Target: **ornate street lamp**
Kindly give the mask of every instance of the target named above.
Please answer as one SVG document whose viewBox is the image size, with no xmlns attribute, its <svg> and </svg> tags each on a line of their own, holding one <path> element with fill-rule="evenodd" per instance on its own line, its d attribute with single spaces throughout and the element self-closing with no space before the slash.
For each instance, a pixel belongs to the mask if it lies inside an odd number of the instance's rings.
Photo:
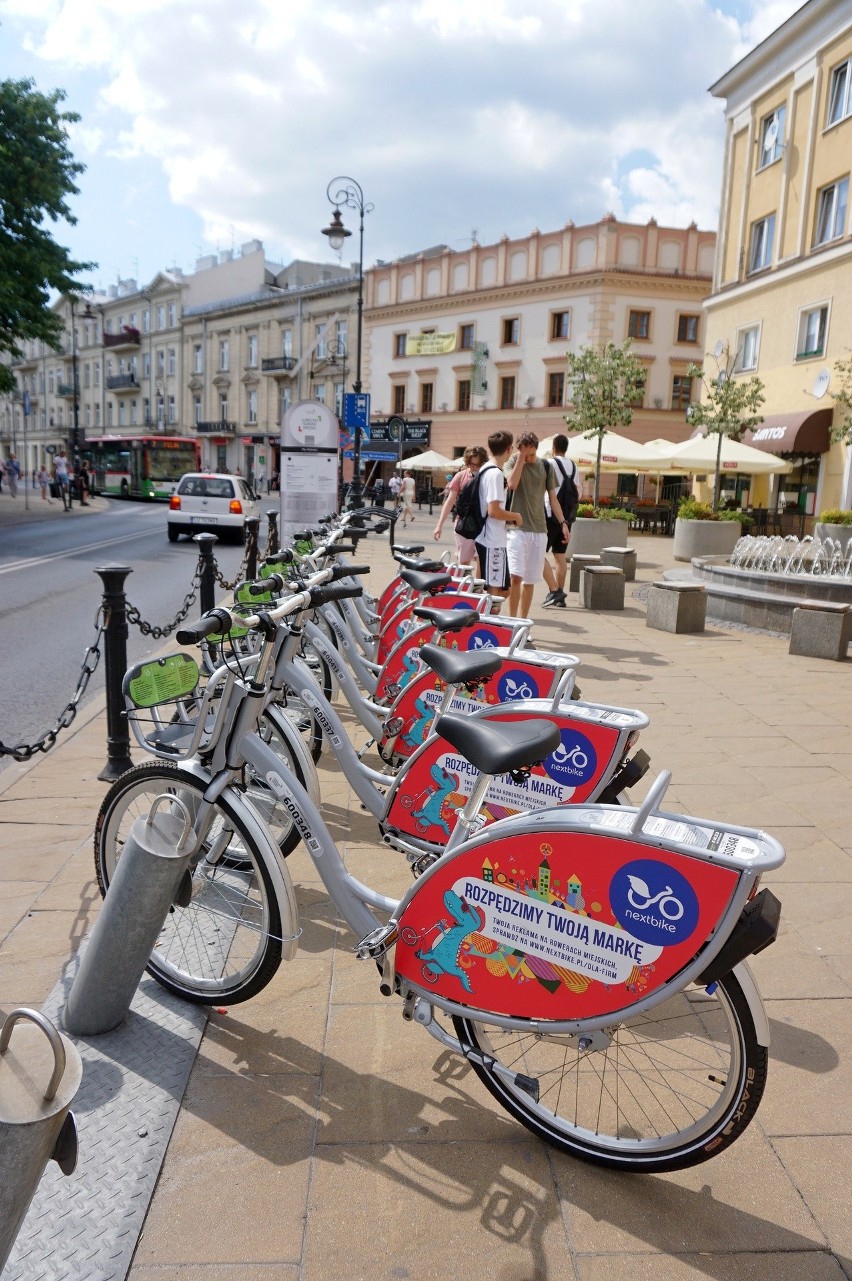
<svg viewBox="0 0 852 1281">
<path fill-rule="evenodd" d="M 71 450 L 72 460 L 79 454 L 82 442 L 80 434 L 79 415 L 79 390 L 76 327 L 76 318 L 75 303 L 80 301 L 73 295 L 69 296 L 71 316 L 72 361 L 73 420 Z M 96 318 L 87 299 L 83 318 L 89 320 Z"/>
<path fill-rule="evenodd" d="M 344 226 L 340 211 L 341 205 L 356 210 L 359 215 L 359 247 L 356 354 L 356 375 L 352 390 L 357 394 L 361 394 L 362 329 L 363 307 L 363 252 L 364 216 L 375 208 L 372 204 L 365 204 L 363 189 L 355 180 L 345 176 L 335 177 L 328 185 L 327 198 L 335 207 L 329 226 L 322 230 L 333 250 L 339 251 L 352 232 Z M 362 504 L 361 474 L 361 431 L 356 427 L 353 436 L 353 465 L 352 506 L 358 509 Z"/>
</svg>

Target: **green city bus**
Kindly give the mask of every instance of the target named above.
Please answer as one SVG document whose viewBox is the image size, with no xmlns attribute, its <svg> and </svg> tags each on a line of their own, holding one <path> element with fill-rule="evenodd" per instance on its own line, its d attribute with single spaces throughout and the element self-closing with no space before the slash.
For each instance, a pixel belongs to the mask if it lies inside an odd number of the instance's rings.
<svg viewBox="0 0 852 1281">
<path fill-rule="evenodd" d="M 195 438 L 180 436 L 133 436 L 106 435 L 101 437 L 87 438 L 81 453 L 88 463 L 91 474 L 92 492 L 126 498 L 140 498 L 168 501 L 182 475 L 200 470 L 200 444 Z"/>
</svg>

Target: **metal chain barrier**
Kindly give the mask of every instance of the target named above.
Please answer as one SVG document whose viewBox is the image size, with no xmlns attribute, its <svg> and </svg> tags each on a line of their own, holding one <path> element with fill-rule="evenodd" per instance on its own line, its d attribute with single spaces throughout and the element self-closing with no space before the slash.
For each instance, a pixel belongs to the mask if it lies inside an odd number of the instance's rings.
<svg viewBox="0 0 852 1281">
<path fill-rule="evenodd" d="M 212 559 L 212 567 L 216 582 L 227 592 L 232 592 L 238 584 L 245 580 L 248 557 L 246 554 L 237 572 L 235 579 L 231 582 L 225 579 L 214 556 Z"/>
<path fill-rule="evenodd" d="M 149 635 L 156 639 L 160 639 L 169 636 L 185 619 L 198 596 L 201 580 L 201 559 L 200 557 L 188 592 L 181 607 L 172 623 L 161 627 L 147 622 L 143 620 L 138 610 L 128 600 L 126 610 L 127 621 L 137 626 L 143 635 Z"/>
<path fill-rule="evenodd" d="M 259 522 L 257 518 L 246 521 L 246 538 L 244 555 L 234 580 L 230 582 L 224 578 L 211 550 L 211 561 L 212 571 L 216 581 L 225 591 L 232 592 L 240 582 L 256 578 L 257 570 L 258 540 L 258 528 Z"/>
<path fill-rule="evenodd" d="M 10 747 L 0 741 L 0 755 L 12 757 L 16 762 L 26 762 L 38 752 L 47 752 L 54 745 L 61 730 L 69 728 L 75 718 L 80 700 L 85 692 L 91 677 L 97 668 L 101 656 L 100 643 L 109 620 L 103 607 L 99 607 L 95 617 L 97 632 L 94 642 L 85 651 L 81 671 L 74 694 L 57 719 L 55 727 L 44 734 L 33 744 Z"/>
</svg>

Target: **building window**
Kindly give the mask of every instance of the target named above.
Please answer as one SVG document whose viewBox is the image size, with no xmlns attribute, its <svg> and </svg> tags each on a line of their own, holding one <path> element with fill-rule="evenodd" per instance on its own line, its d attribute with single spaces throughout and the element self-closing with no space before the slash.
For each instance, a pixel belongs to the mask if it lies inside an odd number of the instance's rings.
<svg viewBox="0 0 852 1281">
<path fill-rule="evenodd" d="M 151 374 L 151 366 L 150 353 L 146 351 L 143 355 L 143 377 L 150 378 Z M 112 362 L 110 358 L 108 361 L 108 374 L 109 374 Z"/>
<path fill-rule="evenodd" d="M 282 331 L 282 356 L 285 358 L 292 358 L 292 329 L 287 328 Z"/>
<path fill-rule="evenodd" d="M 197 374 L 203 373 L 203 349 L 201 344 L 196 344 L 193 348 L 193 372 Z"/>
<path fill-rule="evenodd" d="M 672 390 L 672 403 L 671 408 L 674 410 L 685 410 L 691 402 L 692 379 L 685 375 L 676 375 L 673 377 Z"/>
<path fill-rule="evenodd" d="M 334 395 L 334 411 L 338 417 L 342 417 L 344 401 L 345 387 L 344 382 L 336 382 L 333 387 Z"/>
<path fill-rule="evenodd" d="M 844 236 L 848 198 L 849 179 L 845 178 L 824 188 L 818 193 L 816 222 L 814 236 L 814 246 L 821 245 L 840 238 Z"/>
<path fill-rule="evenodd" d="M 100 427 L 101 419 L 100 417 L 101 413 L 101 409 L 100 402 L 96 401 L 94 407 L 94 424 L 96 427 Z"/>
<path fill-rule="evenodd" d="M 130 402 L 130 425 L 136 425 L 137 421 L 137 401 L 133 398 Z"/>
<path fill-rule="evenodd" d="M 90 387 L 90 376 L 91 378 L 90 370 L 91 368 L 88 362 L 84 366 L 84 387 Z"/>
<path fill-rule="evenodd" d="M 844 118 L 850 114 L 850 64 L 851 60 L 847 60 L 832 71 L 827 124 L 831 125 Z"/>
<path fill-rule="evenodd" d="M 316 358 L 321 359 L 326 358 L 328 353 L 326 332 L 327 328 L 326 323 L 315 324 L 315 339 L 314 350 Z"/>
<path fill-rule="evenodd" d="M 775 213 L 759 220 L 752 224 L 748 268 L 749 274 L 762 270 L 771 266 L 775 226 Z"/>
<path fill-rule="evenodd" d="M 168 349 L 168 371 L 169 375 L 174 375 L 176 371 L 176 349 L 172 347 Z"/>
<path fill-rule="evenodd" d="M 680 343 L 698 343 L 699 315 L 680 315 L 678 319 L 678 326 L 677 341 Z"/>
<path fill-rule="evenodd" d="M 563 405 L 565 386 L 565 372 L 555 372 L 548 375 L 547 399 L 547 407 L 559 407 Z"/>
<path fill-rule="evenodd" d="M 168 304 L 168 321 L 169 327 L 175 327 L 177 320 L 177 312 L 176 303 L 173 302 Z"/>
<path fill-rule="evenodd" d="M 821 306 L 800 312 L 797 342 L 797 359 L 802 359 L 823 356 L 825 352 L 828 312 L 828 306 Z"/>
<path fill-rule="evenodd" d="M 406 351 L 407 333 L 396 333 L 393 337 L 393 353 L 395 357 L 406 356 Z"/>
<path fill-rule="evenodd" d="M 165 371 L 165 353 L 164 349 L 157 349 L 156 354 L 156 363 L 157 373 L 159 376 L 163 376 Z M 119 367 L 120 371 L 123 370 L 123 358 L 119 358 Z"/>
<path fill-rule="evenodd" d="M 201 396 L 195 396 L 193 399 L 193 420 L 196 426 L 200 422 L 202 421 L 202 401 Z"/>
<path fill-rule="evenodd" d="M 142 328 L 144 333 L 150 332 L 150 310 L 146 308 L 142 314 Z M 109 321 L 104 321 L 104 327 L 105 331 L 108 331 Z"/>
<path fill-rule="evenodd" d="M 551 339 L 568 339 L 570 336 L 570 311 L 560 311 L 552 314 L 551 331 Z"/>
<path fill-rule="evenodd" d="M 219 367 L 220 371 L 228 371 L 229 367 L 229 343 L 228 339 L 222 339 L 219 343 Z"/>
<path fill-rule="evenodd" d="M 157 307 L 157 326 L 158 330 L 163 330 L 166 325 L 166 307 L 161 305 Z"/>
<path fill-rule="evenodd" d="M 765 117 L 761 123 L 758 160 L 758 169 L 765 167 L 781 157 L 783 150 L 786 107 L 781 105 Z"/>
<path fill-rule="evenodd" d="M 227 393 L 219 393 L 219 421 L 225 422 L 228 418 L 228 398 Z"/>
<path fill-rule="evenodd" d="M 257 420 L 257 389 L 249 389 L 247 395 L 247 422 L 250 424 L 256 424 Z"/>
<path fill-rule="evenodd" d="M 126 405 L 123 399 L 118 401 L 118 426 L 125 426 L 126 416 Z"/>
<path fill-rule="evenodd" d="M 292 402 L 292 390 L 290 386 L 284 386 L 280 389 L 279 398 L 279 416 L 283 417 L 284 413 L 288 410 Z"/>
<path fill-rule="evenodd" d="M 459 341 L 458 345 L 460 350 L 472 350 L 474 341 L 474 324 L 462 324 L 459 328 Z"/>
<path fill-rule="evenodd" d="M 651 313 L 648 311 L 630 310 L 628 318 L 628 337 L 632 339 L 645 340 L 649 339 L 650 331 Z"/>
<path fill-rule="evenodd" d="M 313 385 L 313 399 L 321 403 L 325 404 L 325 382 Z"/>
<path fill-rule="evenodd" d="M 151 423 L 150 406 L 150 402 L 149 398 L 145 397 L 142 402 L 143 410 L 143 421 L 144 425 L 149 426 Z"/>
<path fill-rule="evenodd" d="M 513 409 L 515 406 L 515 391 L 516 381 L 515 376 L 508 376 L 500 378 L 500 409 L 504 410 Z"/>
<path fill-rule="evenodd" d="M 519 343 L 520 321 L 518 317 L 505 318 L 502 323 L 502 345 L 516 345 Z"/>
<path fill-rule="evenodd" d="M 405 397 L 406 389 L 404 384 L 393 385 L 392 394 L 393 414 L 403 414 L 405 411 Z"/>
<path fill-rule="evenodd" d="M 759 334 L 759 326 L 753 326 L 738 332 L 737 357 L 736 368 L 737 372 L 753 371 L 757 368 L 758 360 Z"/>
<path fill-rule="evenodd" d="M 422 382 L 420 389 L 420 413 L 428 413 L 432 412 L 433 406 L 433 396 L 434 384 L 431 382 Z"/>
<path fill-rule="evenodd" d="M 457 384 L 457 391 L 456 406 L 458 411 L 462 412 L 469 411 L 471 406 L 471 379 L 460 380 Z"/>
<path fill-rule="evenodd" d="M 248 340 L 248 368 L 256 368 L 258 361 L 258 340 L 257 335 L 249 335 Z"/>
<path fill-rule="evenodd" d="M 346 319 L 336 321 L 336 339 L 337 345 L 336 350 L 336 354 L 342 354 L 346 351 L 348 335 L 348 323 Z"/>
</svg>

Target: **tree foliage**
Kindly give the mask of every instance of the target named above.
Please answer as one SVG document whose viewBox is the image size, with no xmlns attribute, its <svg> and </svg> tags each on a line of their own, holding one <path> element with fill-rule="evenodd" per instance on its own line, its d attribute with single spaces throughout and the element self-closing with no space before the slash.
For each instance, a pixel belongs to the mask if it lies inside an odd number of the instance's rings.
<svg viewBox="0 0 852 1281">
<path fill-rule="evenodd" d="M 838 360 L 835 365 L 835 374 L 840 378 L 840 390 L 832 392 L 833 399 L 840 412 L 835 411 L 834 419 L 831 429 L 831 438 L 833 442 L 852 447 L 852 357 L 845 360 Z"/>
<path fill-rule="evenodd" d="M 631 343 L 628 339 L 621 347 L 609 341 L 603 348 L 583 347 L 576 353 L 568 353 L 568 382 L 573 410 L 564 417 L 569 431 L 581 432 L 586 440 L 597 439 L 598 443 L 593 502 L 598 503 L 603 437 L 608 430 L 628 427 L 632 420 L 633 409 L 641 397 L 646 378 L 646 368 L 630 353 Z"/>
<path fill-rule="evenodd" d="M 703 390 L 702 401 L 691 404 L 687 411 L 688 422 L 704 428 L 704 436 L 719 435 L 714 493 L 713 510 L 717 508 L 721 481 L 720 460 L 723 436 L 739 441 L 745 431 L 755 428 L 764 418 L 758 411 L 764 402 L 764 383 L 754 375 L 746 379 L 732 376 L 737 359 L 725 348 L 725 364 L 714 354 L 710 355 L 716 366 L 715 376 L 707 373 L 707 366 L 689 365 L 688 377 L 701 379 Z"/>
<path fill-rule="evenodd" d="M 79 118 L 76 114 L 60 110 L 65 94 L 59 89 L 47 94 L 38 91 L 31 80 L 0 80 L 0 353 L 20 354 L 19 341 L 25 338 L 41 339 L 54 346 L 60 340 L 62 321 L 48 307 L 51 289 L 67 295 L 80 293 L 81 286 L 74 277 L 95 265 L 72 260 L 67 250 L 54 240 L 47 223 L 62 220 L 72 224 L 76 221 L 66 199 L 79 191 L 74 180 L 85 168 L 74 160 L 68 143 L 67 126 Z M 0 363 L 0 390 L 8 390 L 15 384 L 8 366 Z"/>
</svg>

